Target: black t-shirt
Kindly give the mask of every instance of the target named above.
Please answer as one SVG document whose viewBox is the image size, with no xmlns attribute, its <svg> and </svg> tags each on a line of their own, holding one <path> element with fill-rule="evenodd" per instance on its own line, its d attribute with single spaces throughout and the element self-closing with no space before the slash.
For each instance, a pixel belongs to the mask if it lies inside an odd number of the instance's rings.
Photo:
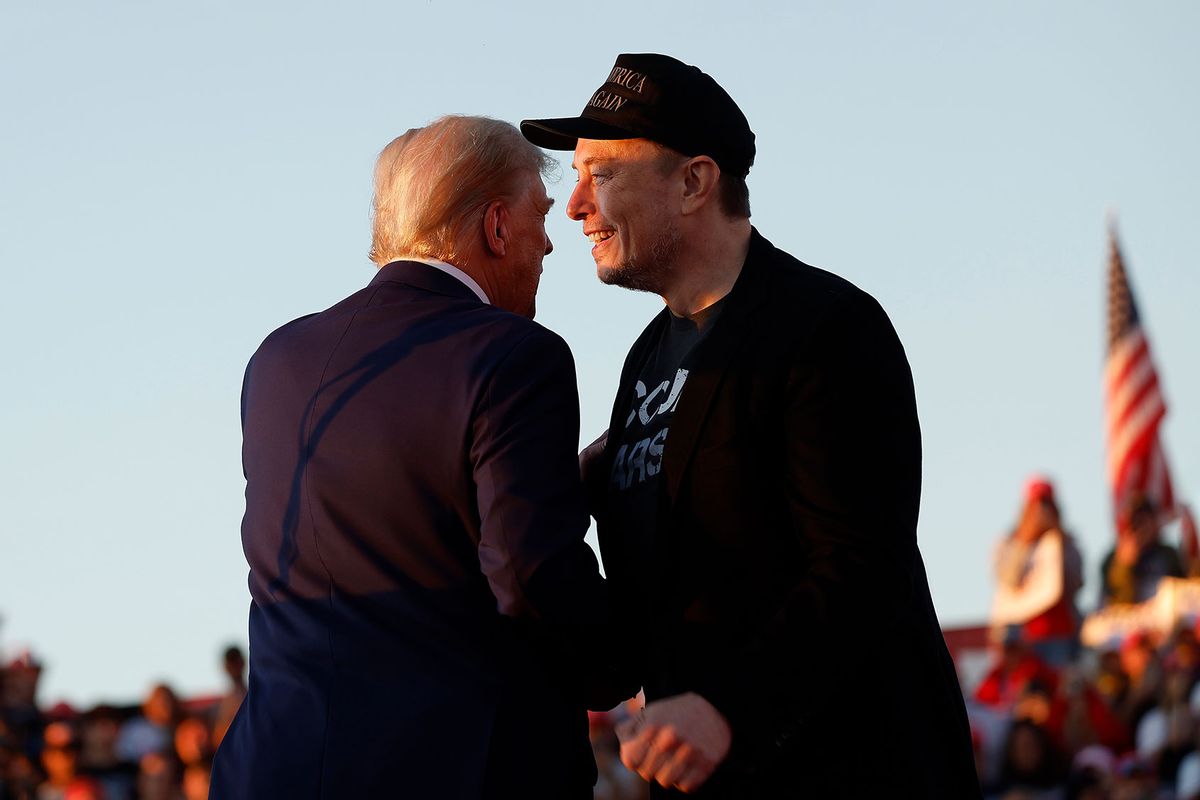
<svg viewBox="0 0 1200 800">
<path fill-rule="evenodd" d="M 625 396 L 632 395 L 623 430 L 610 431 L 608 447 L 616 448 L 608 485 L 606 506 L 612 525 L 629 545 L 634 557 L 643 595 L 649 587 L 640 567 L 646 565 L 656 526 L 662 480 L 663 453 L 671 422 L 688 377 L 691 353 L 711 328 L 719 314 L 722 300 L 688 317 L 679 317 L 670 312 L 668 322 L 645 360 L 635 372 L 635 384 Z"/>
</svg>

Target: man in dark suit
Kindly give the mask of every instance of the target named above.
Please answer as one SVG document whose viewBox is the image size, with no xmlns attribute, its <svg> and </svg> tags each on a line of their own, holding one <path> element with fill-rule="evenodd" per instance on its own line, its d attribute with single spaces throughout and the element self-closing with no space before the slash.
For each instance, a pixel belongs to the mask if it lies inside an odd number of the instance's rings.
<svg viewBox="0 0 1200 800">
<path fill-rule="evenodd" d="M 543 256 L 552 250 L 543 224 L 551 203 L 540 177 L 548 159 L 506 122 L 449 116 L 398 138 L 381 153 L 377 168 L 372 259 L 381 267 L 370 284 L 325 311 L 293 321 L 268 336 L 247 368 L 242 401 L 247 506 L 241 535 L 250 570 L 250 679 L 247 697 L 219 749 L 212 778 L 212 798 L 590 798 L 595 771 L 588 739 L 581 653 L 606 615 L 607 601 L 595 558 L 583 539 L 588 520 L 577 467 L 578 401 L 572 357 L 561 338 L 531 321 Z"/>
<path fill-rule="evenodd" d="M 667 305 L 638 338 L 625 362 L 606 440 L 599 443 L 587 476 L 604 562 L 622 623 L 643 635 L 633 663 L 649 701 L 644 714 L 622 730 L 622 759 L 649 780 L 706 797 L 966 798 L 979 796 L 963 700 L 932 604 L 916 536 L 920 486 L 920 439 L 910 368 L 889 319 L 874 299 L 840 277 L 806 265 L 775 247 L 750 226 L 746 177 L 755 155 L 754 137 L 739 107 L 708 75 L 664 55 L 622 55 L 579 117 L 524 121 L 521 130 L 534 144 L 573 152 L 578 181 L 566 210 L 594 243 L 592 253 L 602 282 L 660 294 Z"/>
</svg>

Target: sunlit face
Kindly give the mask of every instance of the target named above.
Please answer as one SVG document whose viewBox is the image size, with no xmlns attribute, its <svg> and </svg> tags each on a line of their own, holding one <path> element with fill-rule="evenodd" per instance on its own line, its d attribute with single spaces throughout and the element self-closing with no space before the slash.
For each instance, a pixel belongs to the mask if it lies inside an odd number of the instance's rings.
<svg viewBox="0 0 1200 800">
<path fill-rule="evenodd" d="M 143 715 L 150 721 L 158 725 L 170 725 L 178 707 L 176 699 L 169 689 L 163 686 L 155 686 L 143 705 Z"/>
<path fill-rule="evenodd" d="M 600 280 L 605 283 L 661 294 L 665 292 L 675 268 L 682 239 L 678 226 L 678 197 L 672 197 L 678 185 L 674 167 L 683 162 L 644 139 L 606 141 L 579 139 L 575 150 L 573 166 L 577 173 L 577 183 L 567 206 L 567 216 L 583 223 L 583 233 L 593 242 L 592 253 Z"/>
<path fill-rule="evenodd" d="M 208 752 L 211 746 L 210 738 L 207 726 L 201 720 L 190 718 L 181 722 L 175 731 L 175 743 L 176 753 L 184 764 L 198 763 Z"/>
<path fill-rule="evenodd" d="M 514 199 L 509 205 L 510 248 L 505 257 L 505 274 L 500 290 L 502 296 L 494 299 L 497 306 L 532 319 L 535 315 L 536 307 L 535 299 L 543 268 L 542 263 L 544 257 L 552 252 L 553 246 L 545 228 L 546 217 L 553 203 L 547 192 L 539 174 L 531 172 L 524 178 Z"/>
<path fill-rule="evenodd" d="M 77 762 L 77 756 L 74 750 L 65 747 L 55 746 L 46 746 L 41 755 L 42 764 L 51 782 L 64 783 L 68 781 L 74 776 Z"/>
<path fill-rule="evenodd" d="M 1034 541 L 1047 531 L 1059 527 L 1059 520 L 1057 510 L 1053 503 L 1047 500 L 1034 498 L 1027 503 L 1023 513 L 1021 524 L 1017 529 L 1018 538 L 1027 541 Z"/>
</svg>

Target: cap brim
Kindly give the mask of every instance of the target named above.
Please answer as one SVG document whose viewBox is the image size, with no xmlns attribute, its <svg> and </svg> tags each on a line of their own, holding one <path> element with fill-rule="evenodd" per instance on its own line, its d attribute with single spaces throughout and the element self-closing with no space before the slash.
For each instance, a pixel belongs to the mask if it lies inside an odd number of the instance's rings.
<svg viewBox="0 0 1200 800">
<path fill-rule="evenodd" d="M 523 120 L 520 124 L 520 132 L 529 142 L 546 149 L 568 151 L 574 150 L 578 139 L 614 140 L 621 139 L 640 138 L 641 134 L 585 117 L 532 120 Z"/>
</svg>

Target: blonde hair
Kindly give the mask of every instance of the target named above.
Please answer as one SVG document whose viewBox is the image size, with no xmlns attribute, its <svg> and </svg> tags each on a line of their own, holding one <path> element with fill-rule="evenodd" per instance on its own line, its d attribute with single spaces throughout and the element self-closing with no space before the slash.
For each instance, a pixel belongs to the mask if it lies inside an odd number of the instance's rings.
<svg viewBox="0 0 1200 800">
<path fill-rule="evenodd" d="M 516 192 L 521 177 L 531 171 L 547 176 L 556 163 L 523 137 L 513 125 L 490 118 L 452 115 L 439 118 L 424 128 L 415 128 L 396 138 L 382 150 L 375 167 L 371 260 L 379 266 L 407 257 L 435 258 L 452 263 L 460 259 L 465 234 L 478 223 L 488 203 Z"/>
</svg>

